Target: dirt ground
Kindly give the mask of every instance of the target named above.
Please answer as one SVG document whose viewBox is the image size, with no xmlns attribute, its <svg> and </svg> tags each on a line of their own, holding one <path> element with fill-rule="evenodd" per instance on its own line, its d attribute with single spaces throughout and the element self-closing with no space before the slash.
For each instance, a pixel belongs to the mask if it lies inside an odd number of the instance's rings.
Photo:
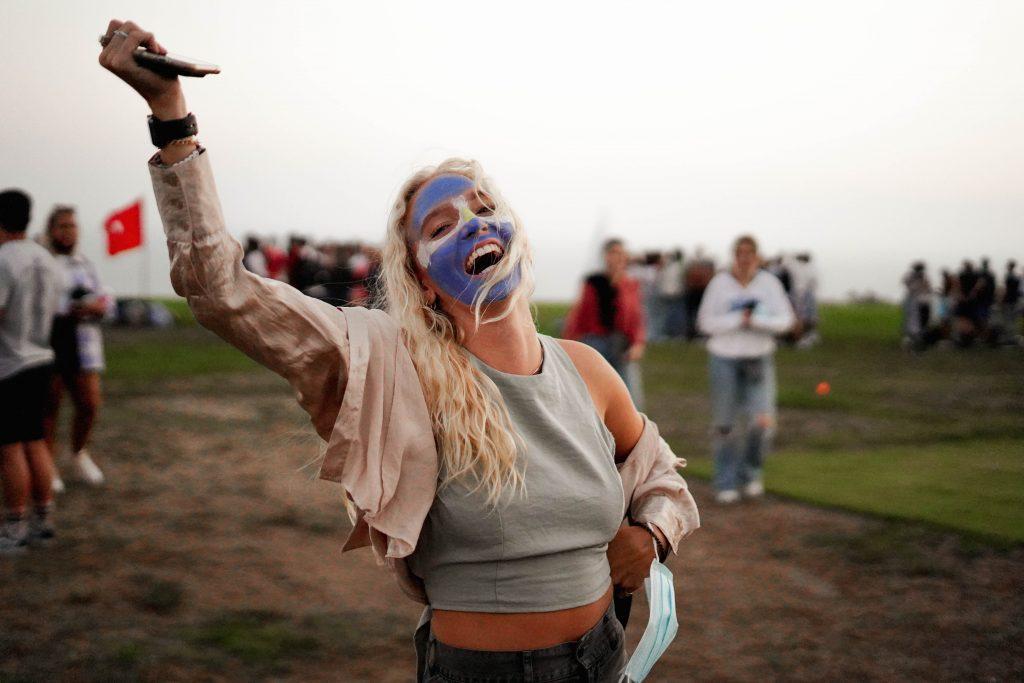
<svg viewBox="0 0 1024 683">
<path fill-rule="evenodd" d="M 315 480 L 317 441 L 283 384 L 266 373 L 112 386 L 93 450 L 109 475 L 109 485 L 98 491 L 73 483 L 59 502 L 59 539 L 52 547 L 0 562 L 0 681 L 356 681 L 407 681 L 415 669 L 410 635 L 419 612 L 365 550 L 340 555 L 347 524 L 336 485 Z M 1024 550 L 999 550 L 949 534 L 773 499 L 727 508 L 715 507 L 706 484 L 690 481 L 703 515 L 703 526 L 668 564 L 676 576 L 680 634 L 649 680 L 761 681 L 766 680 L 1020 680 L 1024 675 Z M 646 618 L 641 600 L 628 629 L 630 647 L 638 640 Z"/>
</svg>

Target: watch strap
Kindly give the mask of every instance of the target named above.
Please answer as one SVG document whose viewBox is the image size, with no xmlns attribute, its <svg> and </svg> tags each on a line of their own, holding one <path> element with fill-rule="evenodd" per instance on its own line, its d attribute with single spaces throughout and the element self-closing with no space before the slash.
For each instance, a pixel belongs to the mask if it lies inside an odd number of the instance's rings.
<svg viewBox="0 0 1024 683">
<path fill-rule="evenodd" d="M 652 537 L 656 551 L 656 554 L 660 562 L 664 562 L 668 555 L 668 548 L 663 544 L 655 530 L 653 524 L 649 522 L 641 522 L 630 519 L 630 525 L 644 528 Z"/>
<path fill-rule="evenodd" d="M 157 147 L 162 148 L 176 140 L 191 138 L 199 133 L 195 114 L 189 113 L 185 118 L 163 121 L 150 114 L 148 121 L 152 144 Z"/>
</svg>

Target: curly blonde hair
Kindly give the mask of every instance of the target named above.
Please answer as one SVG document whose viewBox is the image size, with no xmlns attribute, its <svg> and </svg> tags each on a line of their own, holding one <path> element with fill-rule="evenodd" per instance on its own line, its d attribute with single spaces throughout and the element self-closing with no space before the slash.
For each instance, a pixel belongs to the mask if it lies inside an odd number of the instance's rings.
<svg viewBox="0 0 1024 683">
<path fill-rule="evenodd" d="M 405 342 L 417 371 L 431 418 L 435 442 L 441 458 L 442 486 L 456 480 L 472 482 L 486 493 L 488 504 L 495 505 L 506 490 L 523 492 L 523 473 L 517 463 L 517 451 L 522 442 L 495 384 L 471 363 L 461 346 L 463 334 L 441 307 L 429 304 L 417 275 L 414 250 L 408 246 L 406 220 L 415 192 L 431 178 L 443 174 L 460 174 L 472 180 L 478 193 L 491 199 L 496 213 L 511 215 L 516 223 L 505 257 L 491 270 L 472 304 L 475 323 L 481 325 L 499 320 L 511 313 L 522 298 L 532 294 L 532 255 L 517 217 L 477 161 L 451 158 L 434 167 L 422 169 L 413 175 L 401 186 L 389 216 L 382 261 L 384 306 L 401 326 Z M 520 284 L 512 294 L 502 314 L 488 318 L 484 300 L 493 287 L 516 270 L 520 269 Z"/>
</svg>

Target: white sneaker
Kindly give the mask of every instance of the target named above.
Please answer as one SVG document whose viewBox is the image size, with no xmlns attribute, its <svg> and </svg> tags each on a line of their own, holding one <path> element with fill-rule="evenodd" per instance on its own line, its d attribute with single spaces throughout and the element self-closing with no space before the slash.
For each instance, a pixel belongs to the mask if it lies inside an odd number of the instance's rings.
<svg viewBox="0 0 1024 683">
<path fill-rule="evenodd" d="M 740 501 L 740 493 L 734 489 L 718 491 L 715 497 L 716 502 L 723 505 L 733 504 Z"/>
<path fill-rule="evenodd" d="M 86 449 L 83 449 L 74 456 L 74 461 L 81 477 L 86 483 L 95 486 L 103 485 L 105 478 L 100 468 L 94 462 Z"/>
<path fill-rule="evenodd" d="M 762 479 L 756 479 L 746 484 L 743 490 L 744 495 L 749 498 L 755 498 L 762 497 L 765 492 L 765 488 Z"/>
<path fill-rule="evenodd" d="M 24 521 L 18 522 L 8 522 L 0 526 L 0 556 L 10 556 L 24 553 L 28 549 L 29 533 L 28 524 Z"/>
<path fill-rule="evenodd" d="M 66 487 L 64 482 L 55 468 L 51 486 L 52 491 L 57 494 L 61 494 L 66 491 Z"/>
</svg>

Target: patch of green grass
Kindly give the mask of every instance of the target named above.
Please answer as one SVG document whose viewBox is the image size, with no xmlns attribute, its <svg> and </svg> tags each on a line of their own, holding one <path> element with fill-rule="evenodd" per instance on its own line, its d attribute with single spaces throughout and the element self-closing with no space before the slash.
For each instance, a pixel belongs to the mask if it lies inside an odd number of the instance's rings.
<svg viewBox="0 0 1024 683">
<path fill-rule="evenodd" d="M 862 344 L 866 342 L 881 344 L 897 344 L 900 339 L 900 308 L 896 305 L 885 303 L 827 304 L 820 307 L 820 331 L 823 337 L 834 342 L 840 340 L 846 344 Z"/>
<path fill-rule="evenodd" d="M 127 664 L 133 664 L 138 662 L 143 659 L 145 652 L 144 646 L 140 643 L 136 642 L 123 642 L 111 650 L 111 658 L 120 663 Z"/>
<path fill-rule="evenodd" d="M 301 630 L 282 615 L 265 611 L 252 610 L 232 612 L 217 617 L 186 632 L 186 640 L 193 645 L 203 648 L 212 648 L 237 659 L 248 665 L 277 665 L 292 659 L 306 656 L 321 647 L 319 641 Z"/>
<path fill-rule="evenodd" d="M 256 363 L 212 334 L 198 327 L 165 330 L 138 330 L 116 329 L 108 332 L 107 353 L 108 368 L 105 376 L 112 380 L 146 381 L 203 375 L 237 372 L 250 372 L 260 368 Z"/>
<path fill-rule="evenodd" d="M 174 318 L 176 326 L 186 326 L 184 327 L 195 326 L 198 324 L 188 306 L 187 301 L 183 298 L 176 297 L 172 298 L 158 299 L 159 302 L 166 306 Z"/>
<path fill-rule="evenodd" d="M 566 303 L 537 303 L 533 306 L 538 329 L 541 333 L 556 337 L 560 336 L 561 327 L 569 310 L 570 305 Z"/>
<path fill-rule="evenodd" d="M 987 440 L 961 443 L 885 448 L 833 453 L 790 451 L 772 456 L 766 464 L 766 481 L 770 490 L 804 501 L 868 512 L 880 516 L 914 519 L 988 538 L 1024 542 L 1024 448 L 1017 440 Z"/>
<path fill-rule="evenodd" d="M 1024 442 L 1011 439 L 984 439 L 852 450 L 829 450 L 823 451 L 789 450 L 773 453 L 765 464 L 765 483 L 770 492 L 814 504 L 868 513 L 882 518 L 912 520 L 965 534 L 961 544 L 964 556 L 976 555 L 978 541 L 999 546 L 1024 542 Z M 709 480 L 714 472 L 711 457 L 700 455 L 688 459 L 688 467 L 681 471 L 685 475 Z M 685 445 L 670 441 L 676 452 L 684 452 Z"/>
<path fill-rule="evenodd" d="M 154 612 L 161 615 L 166 615 L 176 612 L 182 604 L 184 599 L 184 590 L 180 582 L 162 579 L 146 574 L 141 574 L 134 577 L 137 588 L 135 603 L 139 609 Z"/>
</svg>

